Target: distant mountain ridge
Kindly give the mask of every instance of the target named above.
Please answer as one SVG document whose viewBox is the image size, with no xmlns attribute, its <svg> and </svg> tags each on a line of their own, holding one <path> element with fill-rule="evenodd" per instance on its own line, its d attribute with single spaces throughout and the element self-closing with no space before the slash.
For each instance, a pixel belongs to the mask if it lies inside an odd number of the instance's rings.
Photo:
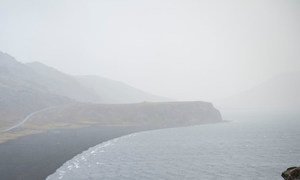
<svg viewBox="0 0 300 180">
<path fill-rule="evenodd" d="M 44 88 L 45 86 L 47 90 L 53 93 L 58 95 L 67 97 L 76 101 L 85 102 L 101 102 L 101 100 L 99 96 L 98 96 L 80 83 L 73 77 L 64 73 L 61 72 L 51 67 L 50 67 L 38 62 L 32 62 L 34 63 L 30 63 L 24 64 L 27 66 L 38 74 L 43 80 L 39 82 Z"/>
<path fill-rule="evenodd" d="M 72 76 L 64 73 L 38 62 L 24 64 L 19 62 L 14 58 L 6 53 L 0 52 L 0 115 L 2 118 L 0 124 L 0 129 L 14 123 L 30 113 L 46 107 L 54 106 L 78 102 L 107 103 L 135 103 L 147 101 L 165 101 L 169 99 L 147 93 L 132 87 L 124 83 L 119 82 L 95 76 Z"/>
<path fill-rule="evenodd" d="M 82 102 L 105 103 L 136 103 L 146 101 L 167 101 L 167 98 L 157 96 L 150 94 L 126 84 L 125 83 L 98 76 L 92 75 L 80 76 L 76 76 L 68 75 L 57 70 L 53 68 L 38 62 L 31 63 L 27 63 L 26 65 L 33 69 L 36 72 L 43 76 L 47 81 L 42 84 L 56 94 L 68 97 L 75 100 Z"/>
<path fill-rule="evenodd" d="M 236 110 L 243 110 L 266 111 L 283 111 L 300 112 L 300 72 L 289 72 L 287 73 L 280 74 L 268 80 L 253 88 L 236 95 L 223 100 L 217 103 L 220 108 Z"/>
</svg>

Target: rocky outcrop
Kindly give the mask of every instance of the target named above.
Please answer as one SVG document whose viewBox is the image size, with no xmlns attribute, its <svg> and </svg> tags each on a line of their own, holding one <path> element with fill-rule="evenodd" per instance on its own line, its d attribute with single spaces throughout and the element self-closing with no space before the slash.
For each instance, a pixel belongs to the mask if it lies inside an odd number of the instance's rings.
<svg viewBox="0 0 300 180">
<path fill-rule="evenodd" d="M 300 167 L 291 167 L 289 168 L 285 171 L 283 172 L 281 176 L 286 180 L 300 180 Z"/>
</svg>

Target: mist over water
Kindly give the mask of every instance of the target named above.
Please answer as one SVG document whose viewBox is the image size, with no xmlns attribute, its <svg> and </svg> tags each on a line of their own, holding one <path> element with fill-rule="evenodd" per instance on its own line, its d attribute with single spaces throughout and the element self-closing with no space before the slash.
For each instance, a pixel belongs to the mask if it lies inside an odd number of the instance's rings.
<svg viewBox="0 0 300 180">
<path fill-rule="evenodd" d="M 253 0 L 249 1 L 231 0 L 59 0 L 0 0 L 0 178 L 29 180 L 49 178 L 47 180 L 64 179 L 74 180 L 97 179 L 262 179 L 279 180 L 282 172 L 288 167 L 300 165 L 300 0 Z M 153 130 L 115 138 L 121 135 L 149 129 Z"/>
</svg>

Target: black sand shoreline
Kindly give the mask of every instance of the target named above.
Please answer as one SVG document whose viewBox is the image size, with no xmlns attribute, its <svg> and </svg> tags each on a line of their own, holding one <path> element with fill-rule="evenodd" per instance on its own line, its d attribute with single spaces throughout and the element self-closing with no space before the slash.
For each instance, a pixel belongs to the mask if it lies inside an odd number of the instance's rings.
<svg viewBox="0 0 300 180">
<path fill-rule="evenodd" d="M 92 127 L 88 127 L 76 129 L 64 129 L 50 130 L 44 133 L 30 135 L 5 142 L 0 144 L 0 175 L 1 179 L 10 180 L 40 180 L 44 179 L 49 175 L 53 173 L 65 162 L 89 148 L 108 140 L 136 132 L 153 129 L 154 128 L 135 126 L 94 126 Z"/>
</svg>

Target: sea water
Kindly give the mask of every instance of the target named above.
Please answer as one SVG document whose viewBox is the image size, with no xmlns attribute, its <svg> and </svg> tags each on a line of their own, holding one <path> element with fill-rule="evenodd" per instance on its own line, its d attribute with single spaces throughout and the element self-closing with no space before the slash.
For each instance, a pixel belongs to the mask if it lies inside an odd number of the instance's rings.
<svg viewBox="0 0 300 180">
<path fill-rule="evenodd" d="M 226 123 L 210 124 L 187 127 L 156 130 L 132 134 L 111 140 L 91 148 L 67 162 L 54 173 L 47 178 L 48 180 L 57 179 L 66 179 L 70 180 L 83 179 L 115 179 L 136 180 L 147 179 L 151 180 L 164 179 L 201 179 L 205 180 L 210 179 L 231 179 L 240 180 L 247 179 L 280 180 L 282 171 L 291 166 L 300 166 L 300 120 L 299 116 L 271 116 L 273 117 L 248 118 L 248 120 L 240 120 L 236 119 Z"/>
</svg>

